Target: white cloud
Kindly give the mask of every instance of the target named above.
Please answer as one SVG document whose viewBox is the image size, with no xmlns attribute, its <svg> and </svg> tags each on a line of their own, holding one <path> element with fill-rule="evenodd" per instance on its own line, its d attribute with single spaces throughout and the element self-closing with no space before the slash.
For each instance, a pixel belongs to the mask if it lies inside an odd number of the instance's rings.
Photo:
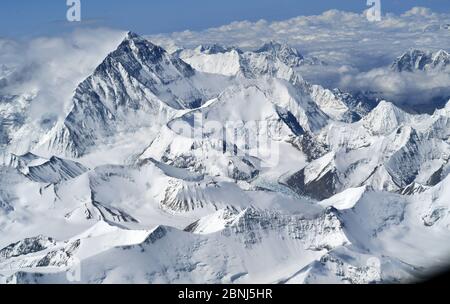
<svg viewBox="0 0 450 304">
<path fill-rule="evenodd" d="M 70 99 L 77 85 L 86 78 L 105 57 L 110 52 L 116 48 L 120 41 L 124 37 L 124 33 L 108 29 L 102 29 L 88 30 L 84 29 L 59 37 L 42 37 L 27 41 L 20 41 L 0 40 L 0 64 L 16 71 L 8 77 L 7 87 L 0 88 L 0 95 L 6 94 L 11 95 L 27 93 L 33 93 L 37 94 L 30 109 L 31 118 L 37 120 L 44 116 L 60 116 L 65 113 L 66 108 L 70 103 Z"/>
<path fill-rule="evenodd" d="M 369 22 L 362 11 L 360 14 L 334 10 L 328 11 L 316 16 L 302 16 L 279 22 L 268 22 L 263 20 L 256 22 L 243 21 L 198 32 L 188 31 L 166 35 L 154 35 L 148 37 L 153 41 L 162 45 L 177 45 L 181 47 L 194 47 L 200 44 L 215 43 L 221 43 L 227 45 L 234 45 L 244 48 L 254 48 L 269 40 L 274 40 L 286 42 L 300 49 L 303 53 L 315 55 L 334 64 L 352 65 L 361 69 L 367 70 L 376 66 L 391 61 L 398 55 L 411 47 L 433 49 L 450 49 L 450 31 L 436 27 L 430 31 L 424 32 L 425 29 L 431 25 L 437 25 L 450 23 L 450 14 L 441 14 L 433 13 L 429 9 L 416 7 L 401 15 L 388 14 L 383 16 L 382 21 L 378 22 Z"/>
<path fill-rule="evenodd" d="M 373 69 L 371 71 L 354 75 L 347 75 L 341 78 L 339 86 L 343 88 L 347 88 L 353 90 L 370 90 L 381 93 L 384 98 L 400 104 L 417 105 L 424 105 L 432 100 L 436 98 L 450 96 L 450 73 L 444 73 L 421 72 L 413 73 L 398 73 L 390 71 L 386 69 Z"/>
<path fill-rule="evenodd" d="M 232 23 L 228 25 L 199 32 L 189 32 L 150 36 L 151 40 L 163 45 L 171 45 L 171 49 L 178 47 L 194 47 L 200 44 L 215 43 L 238 46 L 242 48 L 255 48 L 270 39 L 288 43 L 296 47 L 305 55 L 314 56 L 330 64 L 324 67 L 309 67 L 301 70 L 305 79 L 330 87 L 339 87 L 350 90 L 363 90 L 380 91 L 394 102 L 415 104 L 428 101 L 440 94 L 448 94 L 450 85 L 449 75 L 444 73 L 430 75 L 422 73 L 414 75 L 409 73 L 397 74 L 389 71 L 388 66 L 399 56 L 410 48 L 426 49 L 435 51 L 441 49 L 450 50 L 450 30 L 441 25 L 450 24 L 450 14 L 438 14 L 427 8 L 416 7 L 400 15 L 385 14 L 380 22 L 369 22 L 362 11 L 361 14 L 332 10 L 316 16 L 302 16 L 283 21 L 275 22 L 260 21 L 254 23 L 246 21 Z"/>
<path fill-rule="evenodd" d="M 406 12 L 401 16 L 405 17 L 418 16 L 428 17 L 432 17 L 434 14 L 431 9 L 423 7 L 414 7 Z"/>
<path fill-rule="evenodd" d="M 432 96 L 449 88 L 448 75 L 395 75 L 382 67 L 388 66 L 395 58 L 410 48 L 435 50 L 442 49 L 450 50 L 450 30 L 440 25 L 450 24 L 450 14 L 437 14 L 426 8 L 414 8 L 402 15 L 384 14 L 381 22 L 369 22 L 362 11 L 360 14 L 332 10 L 316 16 L 302 16 L 283 21 L 271 22 L 261 20 L 256 22 L 242 21 L 198 32 L 187 31 L 165 35 L 156 35 L 148 37 L 154 42 L 173 50 L 180 46 L 193 47 L 198 45 L 215 43 L 238 46 L 245 49 L 257 47 L 271 39 L 288 43 L 296 47 L 305 55 L 316 56 L 330 65 L 323 67 L 310 67 L 302 71 L 306 79 L 330 87 L 341 87 L 345 89 L 353 89 L 382 90 L 396 102 Z M 62 113 L 79 82 L 89 75 L 108 53 L 118 45 L 125 33 L 107 29 L 88 30 L 84 29 L 62 37 L 43 37 L 29 41 L 0 40 L 0 66 L 15 67 L 18 71 L 18 82 L 10 81 L 6 89 L 0 81 L 0 94 L 40 90 L 32 111 L 37 118 L 47 113 Z M 414 92 L 415 98 L 408 97 L 407 92 Z"/>
</svg>

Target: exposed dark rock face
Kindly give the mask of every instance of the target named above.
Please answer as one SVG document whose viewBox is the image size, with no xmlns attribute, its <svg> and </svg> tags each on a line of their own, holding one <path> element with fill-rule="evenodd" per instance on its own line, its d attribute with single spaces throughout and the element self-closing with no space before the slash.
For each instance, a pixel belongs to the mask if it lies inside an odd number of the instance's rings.
<svg viewBox="0 0 450 304">
<path fill-rule="evenodd" d="M 39 166 L 29 167 L 29 172 L 25 175 L 33 181 L 44 183 L 54 184 L 71 179 L 75 178 L 79 176 L 88 171 L 88 169 L 82 165 L 76 162 L 61 159 L 56 157 L 52 157 L 49 161 Z"/>
<path fill-rule="evenodd" d="M 140 117 L 141 124 L 132 127 L 138 127 L 162 124 L 166 122 L 164 117 L 172 110 L 191 109 L 199 107 L 206 98 L 193 84 L 190 78 L 195 75 L 195 71 L 187 64 L 180 59 L 167 53 L 163 48 L 157 46 L 133 33 L 128 33 L 128 35 L 115 51 L 108 55 L 104 61 L 97 67 L 93 74 L 80 84 L 76 90 L 73 99 L 73 108 L 66 118 L 63 125 L 49 144 L 58 150 L 77 157 L 84 155 L 97 141 L 113 135 L 122 129 L 122 124 L 126 124 L 128 128 L 133 124 L 133 120 L 129 117 Z"/>
<path fill-rule="evenodd" d="M 339 185 L 339 179 L 335 171 L 331 170 L 319 178 L 308 183 L 305 183 L 305 173 L 304 169 L 303 169 L 290 177 L 286 182 L 289 187 L 297 193 L 301 195 L 305 195 L 318 200 L 321 200 L 329 198 L 335 194 L 336 194 L 337 185 Z"/>
<path fill-rule="evenodd" d="M 41 236 L 37 236 L 39 237 L 27 238 L 16 243 L 14 243 L 0 250 L 0 259 L 7 259 L 20 256 L 38 252 L 42 251 L 55 245 L 56 243 L 54 239 L 47 237 Z"/>
</svg>

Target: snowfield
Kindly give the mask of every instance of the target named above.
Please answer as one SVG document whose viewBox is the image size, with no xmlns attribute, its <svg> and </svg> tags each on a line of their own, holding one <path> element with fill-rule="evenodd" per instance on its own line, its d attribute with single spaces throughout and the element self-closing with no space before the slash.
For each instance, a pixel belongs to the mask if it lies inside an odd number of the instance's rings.
<svg viewBox="0 0 450 304">
<path fill-rule="evenodd" d="M 216 45 L 179 50 L 173 54 L 133 33 L 127 33 L 122 41 L 74 91 L 67 108 L 49 123 L 44 119 L 38 128 L 27 116 L 39 91 L 11 96 L 0 86 L 0 283 L 34 284 L 39 283 L 345 283 L 357 284 L 415 282 L 450 264 L 450 103 L 431 114 L 411 114 L 385 100 L 373 104 L 349 93 L 328 89 L 305 81 L 299 72 L 300 66 L 325 64 L 317 59 L 304 57 L 295 49 L 272 41 L 253 51 Z M 448 52 L 422 53 L 411 51 L 396 60 L 391 69 L 400 72 L 418 69 L 443 69 L 448 60 Z M 12 74 L 8 68 L 0 65 L 0 80 Z M 223 130 L 231 121 L 236 127 L 231 134 Z M 264 138 L 263 144 L 253 145 L 256 138 Z"/>
</svg>

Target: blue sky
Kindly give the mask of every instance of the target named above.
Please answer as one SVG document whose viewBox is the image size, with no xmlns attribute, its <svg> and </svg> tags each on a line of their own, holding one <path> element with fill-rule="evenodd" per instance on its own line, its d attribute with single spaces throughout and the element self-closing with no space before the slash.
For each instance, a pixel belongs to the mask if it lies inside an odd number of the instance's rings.
<svg viewBox="0 0 450 304">
<path fill-rule="evenodd" d="M 229 0 L 225 1 L 203 0 L 128 0 L 124 1 L 114 0 L 81 0 L 83 23 L 69 24 L 65 19 L 67 9 L 66 0 L 0 0 L 0 36 L 7 37 L 30 37 L 44 35 L 52 35 L 64 32 L 71 31 L 74 27 L 103 26 L 126 30 L 131 30 L 143 34 L 165 33 L 186 30 L 200 30 L 229 23 L 233 21 L 265 19 L 269 21 L 286 19 L 300 15 L 318 14 L 329 9 L 337 9 L 360 12 L 366 8 L 366 0 Z M 415 6 L 423 6 L 428 7 L 438 12 L 450 12 L 450 0 L 381 0 L 384 13 L 388 12 L 401 13 Z"/>
</svg>

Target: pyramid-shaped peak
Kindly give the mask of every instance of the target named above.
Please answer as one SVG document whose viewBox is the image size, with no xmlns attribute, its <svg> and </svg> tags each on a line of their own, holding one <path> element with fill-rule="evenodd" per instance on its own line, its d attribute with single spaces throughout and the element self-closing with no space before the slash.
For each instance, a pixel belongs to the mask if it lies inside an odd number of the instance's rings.
<svg viewBox="0 0 450 304">
<path fill-rule="evenodd" d="M 409 120 L 409 115 L 401 109 L 392 103 L 383 100 L 379 103 L 377 107 L 372 110 L 367 116 L 363 118 L 363 125 L 367 128 L 371 130 L 376 134 L 382 134 L 386 135 L 392 132 L 396 129 L 403 123 Z"/>
<path fill-rule="evenodd" d="M 128 31 L 126 37 L 128 39 L 136 39 L 141 38 L 137 33 L 130 31 Z"/>
<path fill-rule="evenodd" d="M 169 57 L 169 54 L 161 47 L 152 43 L 148 40 L 141 36 L 133 32 L 128 32 L 125 37 L 116 50 L 111 53 L 108 57 L 114 58 L 120 61 L 131 61 L 137 59 L 143 62 L 151 63 L 152 62 L 154 63 L 160 60 L 164 57 Z M 133 60 L 131 54 L 136 54 Z"/>
<path fill-rule="evenodd" d="M 382 100 L 372 111 L 369 115 L 380 117 L 389 117 L 393 118 L 394 117 L 398 119 L 401 119 L 409 115 L 403 110 L 394 104 L 394 103 L 386 101 L 387 100 Z"/>
<path fill-rule="evenodd" d="M 449 99 L 444 107 L 445 110 L 450 111 L 450 99 Z"/>
<path fill-rule="evenodd" d="M 143 37 L 139 35 L 136 33 L 129 31 L 123 40 L 121 45 L 125 45 L 124 44 L 128 45 L 132 43 L 133 44 L 144 44 L 150 46 L 156 46 Z"/>
<path fill-rule="evenodd" d="M 401 109 L 396 106 L 396 105 L 391 102 L 384 100 L 382 100 L 377 106 L 375 109 L 380 111 L 383 110 L 397 111 L 402 111 Z"/>
<path fill-rule="evenodd" d="M 134 32 L 130 31 L 128 31 L 124 39 L 124 41 L 138 41 L 142 42 L 143 41 L 151 43 L 149 41 L 142 36 Z"/>
<path fill-rule="evenodd" d="M 445 69 L 449 64 L 450 66 L 450 54 L 446 51 L 441 49 L 433 54 L 432 61 L 433 59 L 433 67 L 437 67 L 443 69 Z"/>
</svg>

